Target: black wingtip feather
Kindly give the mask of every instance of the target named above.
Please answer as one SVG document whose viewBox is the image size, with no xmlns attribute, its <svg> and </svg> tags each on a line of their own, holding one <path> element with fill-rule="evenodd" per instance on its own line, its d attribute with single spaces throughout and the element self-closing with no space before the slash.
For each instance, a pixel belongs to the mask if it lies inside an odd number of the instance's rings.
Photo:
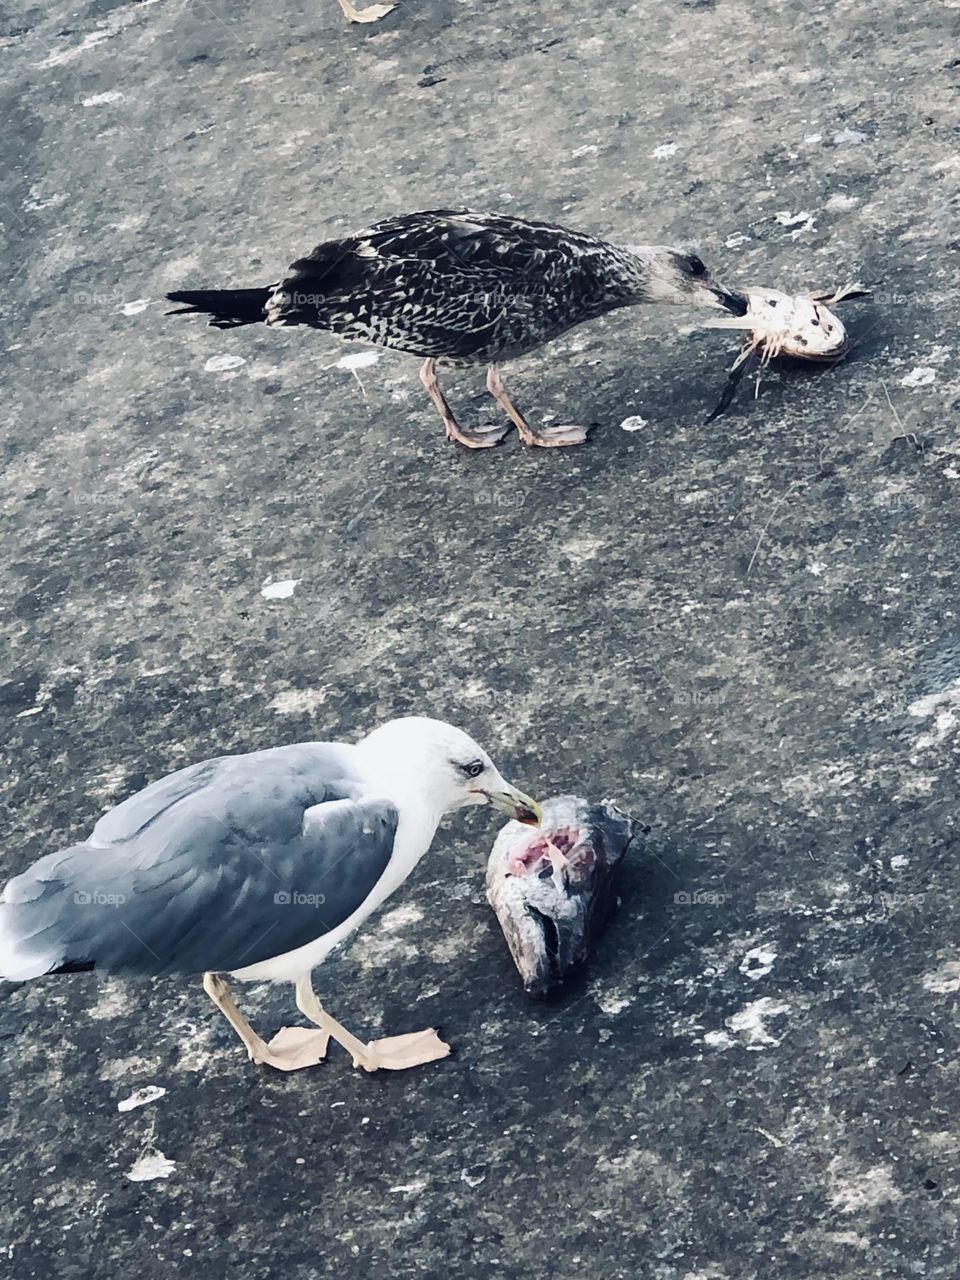
<svg viewBox="0 0 960 1280">
<path fill-rule="evenodd" d="M 54 969 L 50 970 L 50 974 L 68 974 L 93 971 L 95 968 L 95 961 L 68 961 Z"/>
</svg>

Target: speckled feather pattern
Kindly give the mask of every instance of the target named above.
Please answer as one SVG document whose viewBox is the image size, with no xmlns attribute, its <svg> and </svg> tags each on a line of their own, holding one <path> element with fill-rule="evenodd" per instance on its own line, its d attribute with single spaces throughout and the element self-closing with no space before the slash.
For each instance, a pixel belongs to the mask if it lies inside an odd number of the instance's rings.
<svg viewBox="0 0 960 1280">
<path fill-rule="evenodd" d="M 645 298 L 646 282 L 642 264 L 628 249 L 550 224 L 495 214 L 433 210 L 381 221 L 351 237 L 325 242 L 296 262 L 272 293 L 266 307 L 267 323 L 275 325 L 306 324 L 342 335 L 460 366 L 504 360 L 531 350 L 575 325 Z"/>
</svg>

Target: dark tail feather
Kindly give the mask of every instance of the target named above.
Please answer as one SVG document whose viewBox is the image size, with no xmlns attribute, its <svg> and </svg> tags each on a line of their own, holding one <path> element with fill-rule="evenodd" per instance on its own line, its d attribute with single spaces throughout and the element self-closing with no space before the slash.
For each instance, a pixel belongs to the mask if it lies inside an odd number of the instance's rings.
<svg viewBox="0 0 960 1280">
<path fill-rule="evenodd" d="M 184 291 L 170 292 L 166 296 L 169 301 L 186 304 L 183 308 L 165 313 L 171 315 L 200 313 L 211 315 L 210 324 L 221 329 L 265 322 L 264 307 L 273 290 L 274 286 L 263 288 Z"/>
</svg>

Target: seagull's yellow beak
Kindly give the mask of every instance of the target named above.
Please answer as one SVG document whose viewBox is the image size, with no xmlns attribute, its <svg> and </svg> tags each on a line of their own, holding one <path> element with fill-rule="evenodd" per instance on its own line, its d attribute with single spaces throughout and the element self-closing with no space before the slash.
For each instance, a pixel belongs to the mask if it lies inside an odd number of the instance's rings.
<svg viewBox="0 0 960 1280">
<path fill-rule="evenodd" d="M 542 811 L 537 802 L 517 789 L 507 784 L 503 790 L 482 791 L 494 808 L 507 814 L 512 818 L 526 825 L 539 826 L 542 819 Z"/>
</svg>

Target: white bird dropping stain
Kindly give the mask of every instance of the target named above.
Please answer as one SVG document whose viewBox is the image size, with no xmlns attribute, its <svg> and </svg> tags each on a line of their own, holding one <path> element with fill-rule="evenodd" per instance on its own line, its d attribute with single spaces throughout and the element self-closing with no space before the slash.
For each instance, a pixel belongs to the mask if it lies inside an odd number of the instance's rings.
<svg viewBox="0 0 960 1280">
<path fill-rule="evenodd" d="M 739 967 L 739 971 L 751 979 L 755 980 L 765 976 L 770 972 L 777 957 L 777 951 L 775 947 L 769 944 L 761 944 L 747 952 Z"/>
<path fill-rule="evenodd" d="M 960 961 L 952 960 L 944 963 L 937 969 L 925 974 L 922 979 L 923 988 L 929 992 L 942 995 L 951 994 L 960 991 Z"/>
<path fill-rule="evenodd" d="M 597 997 L 597 1005 L 603 1013 L 609 1016 L 615 1016 L 631 1006 L 632 1000 L 627 996 L 608 992 Z"/>
<path fill-rule="evenodd" d="M 142 1155 L 136 1160 L 126 1176 L 131 1182 L 143 1182 L 168 1178 L 176 1167 L 176 1163 L 166 1157 L 159 1150 L 151 1150 Z"/>
<path fill-rule="evenodd" d="M 379 353 L 374 350 L 364 350 L 346 354 L 337 361 L 333 367 L 349 371 L 358 383 L 362 396 L 366 399 L 366 392 L 358 371 L 361 369 L 371 367 L 377 363 L 380 357 Z"/>
<path fill-rule="evenodd" d="M 792 213 L 788 210 L 782 210 L 776 212 L 774 216 L 777 223 L 785 227 L 791 227 L 799 224 L 808 222 L 812 217 L 810 213 L 804 210 L 797 213 Z"/>
<path fill-rule="evenodd" d="M 245 364 L 246 362 L 244 358 L 236 355 L 222 355 L 212 357 L 207 360 L 204 366 L 204 370 L 210 372 L 225 372 L 236 369 Z"/>
<path fill-rule="evenodd" d="M 165 1095 L 167 1090 L 161 1086 L 150 1085 L 136 1091 L 127 1098 L 118 1102 L 117 1109 L 121 1112 L 128 1112 L 157 1100 Z"/>
<path fill-rule="evenodd" d="M 894 1184 L 890 1170 L 882 1166 L 875 1166 L 862 1172 L 843 1178 L 836 1176 L 833 1168 L 840 1162 L 838 1157 L 831 1162 L 830 1172 L 834 1180 L 834 1185 L 828 1193 L 829 1203 L 841 1213 L 861 1213 L 885 1204 L 899 1202 L 904 1197 Z"/>
<path fill-rule="evenodd" d="M 326 701 L 328 694 L 327 688 L 308 688 L 300 689 L 284 690 L 278 693 L 270 703 L 269 708 L 282 715 L 297 715 L 310 714 Z"/>
<path fill-rule="evenodd" d="M 867 135 L 859 130 L 844 129 L 838 132 L 833 135 L 833 141 L 835 146 L 839 147 L 859 145 L 867 140 Z"/>
<path fill-rule="evenodd" d="M 639 416 L 632 416 L 623 420 L 620 425 L 621 429 L 627 432 L 637 432 L 642 430 L 648 423 L 648 421 Z"/>
<path fill-rule="evenodd" d="M 261 586 L 261 596 L 266 599 L 271 600 L 287 599 L 293 596 L 295 590 L 301 581 L 300 579 L 287 579 L 275 582 L 268 579 Z"/>
<path fill-rule="evenodd" d="M 651 158 L 656 159 L 661 159 L 673 156 L 678 151 L 678 144 L 672 142 L 657 145 L 650 154 Z"/>
<path fill-rule="evenodd" d="M 423 911 L 418 907 L 412 904 L 406 904 L 388 912 L 382 919 L 379 927 L 384 931 L 392 933 L 399 931 L 413 924 L 417 923 L 423 919 Z"/>
<path fill-rule="evenodd" d="M 123 305 L 121 312 L 124 316 L 133 316 L 144 311 L 149 304 L 149 299 L 138 299 Z"/>
<path fill-rule="evenodd" d="M 778 1046 L 781 1041 L 770 1034 L 765 1021 L 776 1016 L 789 1013 L 789 1005 L 769 997 L 765 997 L 749 1003 L 739 1012 L 726 1020 L 726 1026 L 732 1031 L 743 1037 L 746 1050 L 759 1051 L 765 1048 Z"/>
<path fill-rule="evenodd" d="M 379 361 L 379 352 L 370 350 L 350 353 L 346 354 L 336 362 L 335 367 L 353 372 L 359 369 L 370 367 Z"/>
<path fill-rule="evenodd" d="M 928 366 L 917 366 L 901 380 L 901 386 L 908 388 L 917 388 L 930 385 L 936 382 L 937 376 L 936 370 Z"/>
<path fill-rule="evenodd" d="M 703 1038 L 705 1043 L 711 1047 L 723 1050 L 732 1047 L 736 1042 L 727 1032 L 719 1030 L 715 1030 L 705 1034 Z"/>
<path fill-rule="evenodd" d="M 111 90 L 85 98 L 81 100 L 81 105 L 85 107 L 108 105 L 123 100 L 123 94 L 118 91 Z"/>
</svg>

